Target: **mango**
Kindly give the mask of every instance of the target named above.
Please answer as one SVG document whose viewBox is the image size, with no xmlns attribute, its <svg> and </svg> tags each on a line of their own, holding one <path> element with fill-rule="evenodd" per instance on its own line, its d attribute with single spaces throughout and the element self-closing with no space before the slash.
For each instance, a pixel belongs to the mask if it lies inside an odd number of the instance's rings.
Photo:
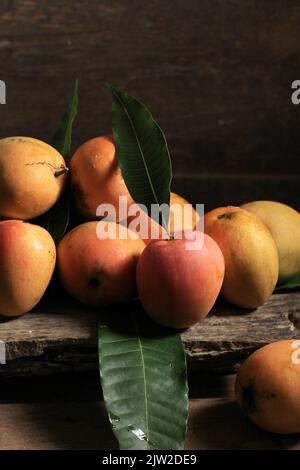
<svg viewBox="0 0 300 470">
<path fill-rule="evenodd" d="M 205 214 L 204 221 L 204 231 L 217 242 L 223 254 L 225 261 L 225 275 L 221 293 L 227 300 L 237 306 L 245 308 L 255 308 L 262 305 L 272 293 L 276 285 L 278 278 L 279 265 L 278 254 L 275 242 L 269 230 L 256 216 L 241 208 L 229 206 L 215 209 Z"/>
<path fill-rule="evenodd" d="M 120 222 L 119 205 L 119 196 L 124 196 L 127 200 L 129 206 L 133 201 L 128 191 L 121 173 L 116 155 L 116 151 L 112 136 L 102 136 L 91 139 L 80 146 L 73 155 L 70 166 L 71 172 L 71 184 L 76 208 L 79 213 L 84 219 L 91 220 L 97 219 L 96 213 L 97 207 L 101 204 L 110 204 L 116 208 L 116 222 Z"/>
<path fill-rule="evenodd" d="M 239 404 L 244 413 L 255 423 L 263 429 L 276 433 L 300 433 L 300 402 L 299 398 L 300 382 L 300 340 L 283 340 L 267 345 L 250 355 L 240 368 L 236 378 L 236 396 Z"/>
<path fill-rule="evenodd" d="M 145 247 L 144 243 L 137 235 L 121 225 L 110 222 L 95 221 L 82 224 L 76 227 L 64 236 L 58 247 L 58 271 L 63 286 L 68 293 L 81 302 L 92 306 L 107 305 L 126 302 L 132 299 L 136 293 L 136 266 L 140 255 Z M 107 233 L 107 238 L 98 237 L 100 232 Z"/>
<path fill-rule="evenodd" d="M 242 208 L 250 212 L 260 218 L 269 229 L 275 241 L 278 250 L 279 258 L 279 283 L 280 283 L 290 278 L 300 271 L 300 213 L 285 204 L 273 201 L 254 201 L 243 205 Z"/>
<path fill-rule="evenodd" d="M 54 270 L 56 257 L 56 250 L 54 242 L 50 235 L 46 230 L 39 226 L 17 220 L 0 221 L 0 315 L 11 316 L 18 316 L 26 313 L 32 309 L 40 300 L 44 293 L 51 279 Z"/>
<path fill-rule="evenodd" d="M 138 262 L 137 269 L 137 282 L 138 294 L 142 304 L 149 316 L 158 323 L 164 326 L 172 328 L 187 328 L 193 325 L 205 317 L 213 306 L 220 291 L 224 276 L 224 258 L 217 244 L 208 235 L 200 234 L 202 241 L 196 242 L 197 232 L 191 232 L 187 234 L 191 239 L 188 243 L 185 237 L 181 239 L 159 240 L 153 241 L 147 245 Z M 188 249 L 189 244 L 195 242 L 195 249 Z"/>
<path fill-rule="evenodd" d="M 68 169 L 66 167 L 63 157 L 51 146 L 39 140 L 27 137 L 12 137 L 8 138 L 0 139 L 0 218 L 9 219 L 17 219 L 26 220 L 37 217 L 51 208 L 57 201 L 65 187 Z"/>
</svg>

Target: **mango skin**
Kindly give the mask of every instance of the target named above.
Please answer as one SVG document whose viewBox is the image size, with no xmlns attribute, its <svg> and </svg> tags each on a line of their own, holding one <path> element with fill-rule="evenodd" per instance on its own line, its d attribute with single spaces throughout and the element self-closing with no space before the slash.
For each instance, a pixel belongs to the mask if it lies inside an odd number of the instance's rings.
<svg viewBox="0 0 300 470">
<path fill-rule="evenodd" d="M 300 401 L 299 397 L 300 383 L 300 340 L 282 340 L 268 345 L 254 352 L 243 364 L 240 368 L 237 375 L 235 388 L 237 400 L 244 413 L 255 423 L 262 428 L 274 433 L 283 433 L 287 434 L 300 432 Z"/>
<path fill-rule="evenodd" d="M 136 266 L 140 255 L 145 247 L 145 243 L 132 232 L 123 226 L 111 222 L 91 221 L 78 226 L 65 235 L 58 245 L 58 271 L 62 285 L 69 294 L 86 305 L 95 306 L 116 304 L 130 301 L 136 295 Z M 101 225 L 105 231 L 116 228 L 117 232 L 117 238 L 98 239 L 97 230 Z M 135 237 L 131 240 L 130 236 Z"/>
<path fill-rule="evenodd" d="M 225 261 L 225 275 L 221 293 L 223 297 L 233 304 L 243 308 L 256 308 L 264 304 L 275 288 L 278 278 L 279 265 L 278 254 L 275 242 L 269 230 L 256 216 L 241 208 L 229 206 L 215 209 L 205 214 L 204 221 L 204 231 L 217 242 L 223 254 Z"/>
<path fill-rule="evenodd" d="M 0 218 L 7 219 L 13 219 L 28 220 L 36 217 L 44 213 L 52 207 L 57 201 L 64 189 L 67 179 L 67 170 L 64 159 L 59 152 L 49 145 L 39 140 L 27 137 L 11 137 L 0 139 Z"/>
<path fill-rule="evenodd" d="M 278 250 L 279 258 L 279 283 L 285 281 L 293 276 L 300 271 L 300 213 L 287 205 L 273 201 L 254 201 L 240 206 L 255 215 L 263 221 L 270 231 L 275 241 Z"/>
<path fill-rule="evenodd" d="M 75 205 L 79 214 L 86 220 L 95 220 L 99 217 L 96 216 L 97 207 L 101 204 L 110 204 L 116 208 L 116 221 L 119 222 L 121 217 L 118 210 L 119 202 L 119 196 L 124 196 L 127 200 L 128 207 L 133 201 L 124 182 L 118 163 L 114 141 L 112 135 L 107 135 L 94 138 L 84 143 L 77 149 L 72 158 L 70 166 L 71 174 L 71 184 Z"/>
<path fill-rule="evenodd" d="M 137 285 L 139 297 L 147 313 L 155 322 L 170 328 L 188 328 L 204 318 L 209 312 L 213 306 L 220 291 L 224 276 L 224 260 L 221 251 L 216 243 L 208 235 L 200 234 L 204 236 L 203 245 L 198 249 L 190 250 L 186 249 L 186 239 L 156 240 L 147 245 L 139 260 L 137 268 Z"/>
<path fill-rule="evenodd" d="M 55 267 L 56 253 L 55 243 L 50 235 L 46 230 L 39 226 L 16 220 L 0 221 L 0 315 L 9 316 L 17 316 L 25 314 L 29 311 L 39 302 L 45 291 L 51 279 Z"/>
</svg>

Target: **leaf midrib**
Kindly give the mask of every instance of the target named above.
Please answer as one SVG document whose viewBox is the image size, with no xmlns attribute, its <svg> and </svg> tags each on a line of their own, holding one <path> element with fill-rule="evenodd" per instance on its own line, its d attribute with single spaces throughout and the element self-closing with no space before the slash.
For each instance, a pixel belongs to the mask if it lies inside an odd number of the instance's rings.
<svg viewBox="0 0 300 470">
<path fill-rule="evenodd" d="M 132 130 L 139 149 L 143 162 L 147 176 L 152 192 L 152 193 L 157 204 L 158 204 L 158 200 L 153 186 L 144 155 L 144 154 L 142 149 L 131 118 L 130 114 L 129 114 L 125 105 L 122 100 L 119 96 L 115 91 L 116 90 L 112 89 L 114 95 L 120 103 L 129 121 Z"/>
<path fill-rule="evenodd" d="M 144 356 L 143 347 L 140 337 L 135 315 L 136 314 L 132 313 L 132 318 L 135 329 L 137 336 L 139 347 L 141 354 L 142 374 L 143 374 L 144 390 L 145 411 L 146 429 L 146 440 L 148 449 L 150 449 L 149 440 L 149 427 L 148 406 L 148 397 L 147 388 L 146 373 Z"/>
<path fill-rule="evenodd" d="M 123 110 L 128 119 L 130 126 L 132 130 L 141 155 L 144 166 L 148 180 L 152 193 L 153 196 L 157 205 L 160 207 L 159 203 L 151 178 L 147 165 L 145 157 L 136 132 L 135 127 L 131 118 L 130 114 L 129 114 L 125 105 L 119 95 L 115 91 L 113 87 L 110 87 L 114 96 L 119 102 L 120 103 Z M 159 209 L 160 215 L 161 213 L 163 223 L 162 224 L 164 229 L 166 230 L 167 234 L 169 234 L 168 225 L 165 220 L 163 213 Z"/>
</svg>

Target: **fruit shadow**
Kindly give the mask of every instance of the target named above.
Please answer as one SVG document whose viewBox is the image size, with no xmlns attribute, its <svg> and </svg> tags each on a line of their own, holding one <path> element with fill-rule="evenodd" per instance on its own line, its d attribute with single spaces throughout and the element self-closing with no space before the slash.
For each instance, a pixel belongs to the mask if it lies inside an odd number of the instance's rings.
<svg viewBox="0 0 300 470">
<path fill-rule="evenodd" d="M 104 328 L 106 324 L 114 332 L 130 336 L 131 334 L 134 336 L 138 333 L 140 337 L 149 338 L 160 338 L 173 335 L 184 331 L 186 330 L 175 329 L 164 327 L 153 321 L 146 313 L 138 299 L 136 299 L 128 303 L 106 307 L 108 308 L 101 312 L 101 324 Z"/>
<path fill-rule="evenodd" d="M 15 318 L 17 317 L 12 317 L 0 316 L 0 323 L 7 323 L 14 320 L 14 318 Z"/>
<path fill-rule="evenodd" d="M 201 400 L 192 400 L 190 407 L 191 409 L 188 429 L 188 449 L 230 450 L 278 450 L 294 448 L 299 448 L 300 444 L 300 434 L 291 436 L 279 435 L 262 430 L 253 423 L 241 412 L 236 402 L 232 401 L 225 401 L 221 399 L 215 400 L 207 400 L 203 404 Z"/>
<path fill-rule="evenodd" d="M 4 441 L 6 445 L 12 443 L 22 449 L 38 449 L 45 450 L 49 449 L 66 450 L 113 450 L 118 448 L 116 440 L 113 436 L 101 394 L 98 374 L 59 374 L 55 376 L 28 378 L 0 379 L 2 392 L 0 402 L 0 408 L 11 409 L 12 417 L 8 427 Z M 3 442 L 0 435 L 0 447 Z"/>
<path fill-rule="evenodd" d="M 220 297 L 219 297 L 216 302 L 210 313 L 210 315 L 219 316 L 239 316 L 243 315 L 244 316 L 252 313 L 256 311 L 258 309 L 252 308 L 244 308 L 238 307 L 232 304 L 226 300 Z"/>
</svg>

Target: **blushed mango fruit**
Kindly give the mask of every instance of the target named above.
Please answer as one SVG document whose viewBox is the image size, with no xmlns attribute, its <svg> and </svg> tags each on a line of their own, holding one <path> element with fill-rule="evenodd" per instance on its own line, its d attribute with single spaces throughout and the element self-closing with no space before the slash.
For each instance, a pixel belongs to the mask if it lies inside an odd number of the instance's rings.
<svg viewBox="0 0 300 470">
<path fill-rule="evenodd" d="M 254 422 L 263 429 L 276 433 L 300 433 L 300 402 L 299 398 L 300 382 L 300 340 L 283 340 L 268 345 L 256 351 L 243 363 L 238 372 L 236 380 L 236 396 L 239 404 L 244 413 Z"/>
<path fill-rule="evenodd" d="M 279 282 L 282 282 L 290 278 L 300 271 L 300 213 L 287 205 L 273 201 L 254 201 L 240 206 L 255 215 L 264 222 L 270 231 L 275 241 L 278 250 L 279 258 Z"/>
<path fill-rule="evenodd" d="M 40 300 L 44 293 L 51 279 L 55 267 L 56 251 L 55 245 L 53 239 L 46 230 L 39 226 L 17 220 L 9 220 L 0 222 L 0 314 L 7 316 L 18 316 L 26 313 L 32 309 Z"/>
<path fill-rule="evenodd" d="M 71 182 L 74 199 L 77 210 L 85 219 L 92 220 L 97 219 L 96 213 L 97 209 L 100 204 L 110 204 L 116 208 L 116 221 L 119 222 L 121 217 L 119 213 L 119 196 L 125 196 L 128 206 L 133 203 L 133 201 L 128 191 L 121 173 L 116 155 L 116 151 L 112 136 L 102 136 L 90 140 L 81 145 L 76 151 L 72 157 L 70 166 L 71 170 Z"/>
<path fill-rule="evenodd" d="M 134 233 L 122 226 L 111 222 L 94 221 L 82 224 L 76 227 L 64 236 L 58 247 L 58 266 L 59 274 L 62 284 L 68 293 L 81 302 L 92 306 L 107 305 L 126 302 L 132 299 L 136 292 L 136 266 L 140 255 L 145 247 L 144 242 Z M 106 239 L 99 238 L 100 232 L 107 235 Z"/>
<path fill-rule="evenodd" d="M 65 187 L 67 175 L 67 169 L 63 157 L 51 146 L 39 140 L 27 137 L 12 137 L 8 138 L 0 139 L 0 218 L 27 220 L 39 216 L 51 208 L 57 201 Z"/>
<path fill-rule="evenodd" d="M 188 328 L 204 318 L 212 308 L 220 291 L 224 275 L 224 260 L 221 250 L 211 237 L 204 234 L 190 231 L 188 242 L 186 238 L 165 240 L 156 240 L 149 243 L 143 252 L 138 262 L 137 271 L 137 284 L 139 297 L 143 306 L 150 317 L 159 324 L 172 328 Z M 190 243 L 195 243 L 192 250 L 191 247 Z M 198 243 L 196 236 L 200 237 Z"/>
<path fill-rule="evenodd" d="M 261 306 L 272 293 L 277 283 L 279 266 L 278 254 L 274 239 L 266 226 L 256 216 L 241 208 L 228 206 L 215 209 L 205 214 L 204 221 L 204 231 L 217 242 L 223 254 L 225 261 L 225 275 L 221 293 L 228 301 L 240 307 L 247 308 L 255 308 Z"/>
</svg>

